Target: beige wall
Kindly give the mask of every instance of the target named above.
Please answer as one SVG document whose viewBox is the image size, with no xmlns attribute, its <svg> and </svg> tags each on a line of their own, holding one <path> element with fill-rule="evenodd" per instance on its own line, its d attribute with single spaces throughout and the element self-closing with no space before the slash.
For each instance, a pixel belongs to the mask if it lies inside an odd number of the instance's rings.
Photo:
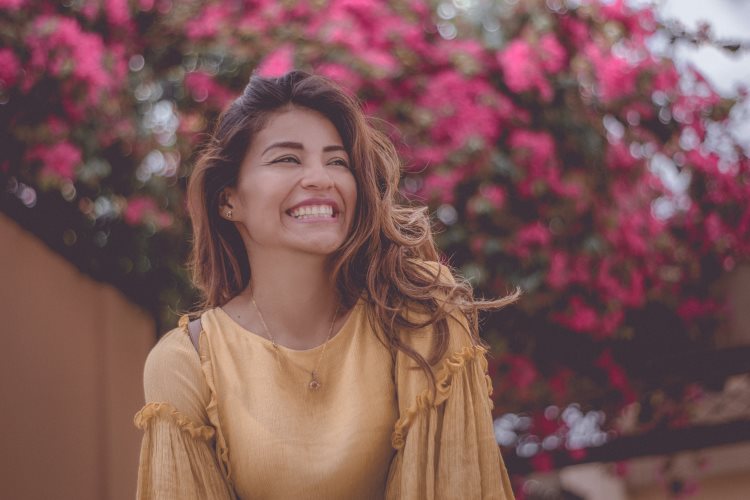
<svg viewBox="0 0 750 500">
<path fill-rule="evenodd" d="M 53 499 L 132 499 L 134 495 L 140 432 L 132 425 L 132 417 L 142 404 L 142 369 L 145 358 L 155 339 L 154 323 L 148 314 L 131 303 L 112 287 L 91 280 L 5 216 L 0 213 L 0 305 L 2 341 L 0 369 L 0 425 L 3 431 L 0 471 L 0 497 L 20 500 Z"/>
<path fill-rule="evenodd" d="M 701 479 L 697 490 L 685 498 L 691 500 L 747 500 L 750 495 L 750 476 L 746 470 L 744 472 L 706 478 Z M 664 488 L 653 486 L 646 489 L 635 492 L 629 498 L 633 500 L 663 500 L 665 496 Z"/>
<path fill-rule="evenodd" d="M 672 498 L 667 492 L 661 472 L 667 460 L 667 456 L 648 456 L 627 460 L 626 476 L 615 475 L 612 464 L 593 463 L 570 466 L 535 478 L 540 485 L 540 492 L 544 487 L 555 492 L 562 487 L 588 500 L 660 500 Z M 690 500 L 745 500 L 750 498 L 750 443 L 737 443 L 700 450 L 676 453 L 670 456 L 670 477 L 696 481 L 698 490 L 686 497 Z"/>
</svg>

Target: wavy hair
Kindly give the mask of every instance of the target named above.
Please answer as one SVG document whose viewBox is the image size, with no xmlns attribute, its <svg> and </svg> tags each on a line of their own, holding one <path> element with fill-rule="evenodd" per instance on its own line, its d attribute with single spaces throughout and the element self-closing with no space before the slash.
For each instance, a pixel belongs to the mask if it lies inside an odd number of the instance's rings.
<svg viewBox="0 0 750 500">
<path fill-rule="evenodd" d="M 402 350 L 425 371 L 434 391 L 435 379 L 430 367 L 444 356 L 448 346 L 448 316 L 458 309 L 466 316 L 473 345 L 485 345 L 478 335 L 478 311 L 504 307 L 518 298 L 519 291 L 498 300 L 475 300 L 470 284 L 440 275 L 424 261 L 440 260 L 426 207 L 414 207 L 401 202 L 398 187 L 402 165 L 392 141 L 365 116 L 358 101 L 329 79 L 299 71 L 292 71 L 278 78 L 252 77 L 241 95 L 219 117 L 214 130 L 200 151 L 187 188 L 187 202 L 193 230 L 192 250 L 189 263 L 194 284 L 202 294 L 199 311 L 221 306 L 244 289 L 249 284 L 251 271 L 243 242 L 234 224 L 220 217 L 218 208 L 223 188 L 237 184 L 240 166 L 254 135 L 261 130 L 271 115 L 288 107 L 300 107 L 317 111 L 330 120 L 340 134 L 350 158 L 358 192 L 354 221 L 346 240 L 329 260 L 342 306 L 348 309 L 364 294 L 370 305 L 367 309 L 370 324 L 393 355 Z M 431 326 L 435 332 L 431 352 L 427 359 L 410 347 L 406 337 L 409 332 Z M 424 311 L 416 322 L 406 311 Z"/>
</svg>

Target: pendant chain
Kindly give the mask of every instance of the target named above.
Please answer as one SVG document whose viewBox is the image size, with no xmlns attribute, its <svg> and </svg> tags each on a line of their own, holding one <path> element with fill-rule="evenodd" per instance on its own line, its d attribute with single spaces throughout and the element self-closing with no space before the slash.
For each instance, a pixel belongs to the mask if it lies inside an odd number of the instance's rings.
<svg viewBox="0 0 750 500">
<path fill-rule="evenodd" d="M 318 378 L 317 373 L 325 353 L 328 344 L 331 338 L 335 322 L 338 316 L 340 306 L 339 304 L 333 316 L 326 341 L 323 345 L 323 348 L 314 368 L 310 373 L 310 380 L 308 384 L 308 389 L 314 391 L 320 388 L 322 385 Z M 270 331 L 258 306 L 254 298 L 254 295 L 251 295 L 251 300 L 256 310 L 267 337 L 271 342 L 278 355 L 278 345 Z"/>
</svg>

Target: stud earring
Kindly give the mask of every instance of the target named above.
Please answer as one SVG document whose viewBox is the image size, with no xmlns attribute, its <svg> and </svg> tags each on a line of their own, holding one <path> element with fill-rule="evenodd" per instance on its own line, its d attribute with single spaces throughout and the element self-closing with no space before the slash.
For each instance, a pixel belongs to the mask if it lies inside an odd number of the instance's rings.
<svg viewBox="0 0 750 500">
<path fill-rule="evenodd" d="M 225 215 L 227 219 L 231 219 L 232 218 L 232 214 L 233 212 L 231 210 L 227 210 L 225 213 Z"/>
</svg>

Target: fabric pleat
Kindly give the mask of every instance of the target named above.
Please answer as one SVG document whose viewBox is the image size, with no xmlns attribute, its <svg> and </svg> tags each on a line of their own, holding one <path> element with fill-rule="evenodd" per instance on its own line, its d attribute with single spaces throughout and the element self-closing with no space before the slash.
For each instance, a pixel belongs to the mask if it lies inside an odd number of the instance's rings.
<svg viewBox="0 0 750 500">
<path fill-rule="evenodd" d="M 194 423 L 167 403 L 149 403 L 134 418 L 136 426 L 144 431 L 141 449 L 136 499 L 183 500 L 229 500 L 235 498 L 219 467 L 213 447 L 214 435 L 214 428 Z"/>
<path fill-rule="evenodd" d="M 392 443 L 398 451 L 391 466 L 386 495 L 388 499 L 440 500 L 445 499 L 491 499 L 506 500 L 514 498 L 509 479 L 494 435 L 486 373 L 487 364 L 483 348 L 478 346 L 464 348 L 445 359 L 436 375 L 437 393 L 433 399 L 429 390 L 422 390 L 409 405 L 410 395 L 400 395 L 399 400 L 408 406 L 395 426 Z"/>
</svg>

